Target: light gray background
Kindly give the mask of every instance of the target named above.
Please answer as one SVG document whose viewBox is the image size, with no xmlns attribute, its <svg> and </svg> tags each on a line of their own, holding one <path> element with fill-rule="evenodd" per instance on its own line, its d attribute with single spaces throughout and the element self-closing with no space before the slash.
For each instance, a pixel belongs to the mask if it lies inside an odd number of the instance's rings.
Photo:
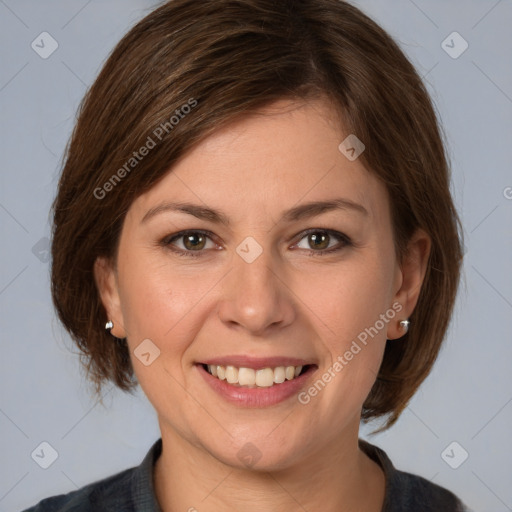
<svg viewBox="0 0 512 512">
<path fill-rule="evenodd" d="M 0 70 L 1 147 L 0 196 L 1 247 L 0 294 L 1 375 L 0 418 L 1 440 L 0 511 L 18 511 L 50 495 L 67 492 L 139 463 L 150 446 L 159 436 L 155 413 L 142 392 L 133 398 L 107 386 L 104 408 L 90 398 L 69 339 L 57 322 L 50 302 L 48 267 L 44 250 L 50 232 L 48 212 L 54 195 L 64 147 L 71 132 L 78 104 L 111 49 L 131 26 L 159 3 L 151 0 L 0 0 L 0 35 L 2 63 Z M 358 4 L 396 38 L 425 78 L 444 122 L 453 163 L 453 193 L 465 227 L 466 247 L 463 285 L 446 343 L 436 367 L 394 428 L 369 440 L 385 449 L 398 468 L 417 473 L 454 491 L 477 512 L 512 511 L 512 460 L 511 431 L 512 409 L 512 264 L 512 149 L 512 2 L 508 0 L 359 0 Z M 30 46 L 43 30 L 49 32 L 60 46 L 48 59 L 42 59 Z M 440 44 L 452 31 L 458 31 L 470 46 L 457 60 L 449 56 Z M 35 463 L 30 454 L 45 440 L 59 453 L 56 462 L 45 470 Z M 467 460 L 455 470 L 440 455 L 454 440 L 470 454 Z M 458 447 L 450 454 L 456 463 L 462 452 Z"/>
</svg>

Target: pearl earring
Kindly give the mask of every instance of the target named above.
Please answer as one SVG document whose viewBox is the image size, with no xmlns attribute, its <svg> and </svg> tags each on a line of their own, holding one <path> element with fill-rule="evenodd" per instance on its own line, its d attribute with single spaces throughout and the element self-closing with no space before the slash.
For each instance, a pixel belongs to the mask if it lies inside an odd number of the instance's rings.
<svg viewBox="0 0 512 512">
<path fill-rule="evenodd" d="M 410 322 L 408 319 L 398 322 L 400 323 L 400 327 L 407 333 L 409 328 Z"/>
</svg>

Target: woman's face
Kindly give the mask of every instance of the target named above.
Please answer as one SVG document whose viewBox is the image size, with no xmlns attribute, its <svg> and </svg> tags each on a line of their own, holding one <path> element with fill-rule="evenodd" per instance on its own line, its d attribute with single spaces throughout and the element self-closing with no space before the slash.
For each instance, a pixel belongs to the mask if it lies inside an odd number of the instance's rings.
<svg viewBox="0 0 512 512">
<path fill-rule="evenodd" d="M 230 465 L 254 464 L 266 469 L 285 467 L 332 448 L 344 435 L 357 436 L 361 407 L 377 376 L 386 340 L 402 336 L 398 323 L 412 312 L 420 271 L 404 274 L 395 257 L 387 189 L 356 159 L 352 162 L 337 148 L 348 135 L 331 117 L 332 109 L 321 100 L 305 106 L 282 100 L 261 116 L 248 117 L 223 129 L 196 146 L 158 184 L 131 204 L 121 234 L 116 271 L 96 269 L 103 300 L 114 326 L 113 334 L 127 337 L 136 377 L 158 414 L 162 435 L 174 436 Z M 204 370 L 206 364 L 248 368 L 238 373 L 245 385 L 223 381 Z M 296 379 L 286 380 L 286 366 L 303 366 L 307 371 Z M 229 380 L 236 378 L 236 370 L 225 369 Z"/>
</svg>

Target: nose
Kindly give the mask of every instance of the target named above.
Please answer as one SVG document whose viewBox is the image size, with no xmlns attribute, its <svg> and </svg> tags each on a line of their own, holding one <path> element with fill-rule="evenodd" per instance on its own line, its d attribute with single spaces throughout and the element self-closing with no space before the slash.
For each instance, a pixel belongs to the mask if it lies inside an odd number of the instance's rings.
<svg viewBox="0 0 512 512">
<path fill-rule="evenodd" d="M 218 314 L 223 323 L 232 329 L 245 330 L 255 336 L 268 336 L 272 330 L 279 329 L 291 324 L 295 317 L 293 293 L 287 285 L 284 273 L 279 271 L 280 266 L 272 261 L 271 250 L 264 250 L 257 259 L 249 263 L 235 253 L 233 259 L 233 267 L 223 281 L 222 294 L 218 308 Z"/>
</svg>

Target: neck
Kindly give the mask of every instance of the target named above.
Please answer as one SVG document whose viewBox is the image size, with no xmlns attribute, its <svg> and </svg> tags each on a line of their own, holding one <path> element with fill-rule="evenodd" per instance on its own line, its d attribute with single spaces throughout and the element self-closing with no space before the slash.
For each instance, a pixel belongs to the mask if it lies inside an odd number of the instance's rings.
<svg viewBox="0 0 512 512">
<path fill-rule="evenodd" d="M 330 443 L 323 443 L 324 449 L 317 450 L 301 459 L 299 463 L 279 470 L 254 470 L 229 465 L 221 461 L 202 447 L 185 440 L 172 429 L 161 425 L 162 437 L 162 453 L 156 463 L 154 474 L 155 490 L 158 502 L 164 512 L 186 511 L 215 512 L 230 510 L 281 512 L 294 512 L 298 510 L 347 512 L 362 510 L 369 512 L 380 512 L 384 500 L 385 482 L 383 470 L 359 449 L 357 434 L 349 439 L 339 437 Z"/>
</svg>

